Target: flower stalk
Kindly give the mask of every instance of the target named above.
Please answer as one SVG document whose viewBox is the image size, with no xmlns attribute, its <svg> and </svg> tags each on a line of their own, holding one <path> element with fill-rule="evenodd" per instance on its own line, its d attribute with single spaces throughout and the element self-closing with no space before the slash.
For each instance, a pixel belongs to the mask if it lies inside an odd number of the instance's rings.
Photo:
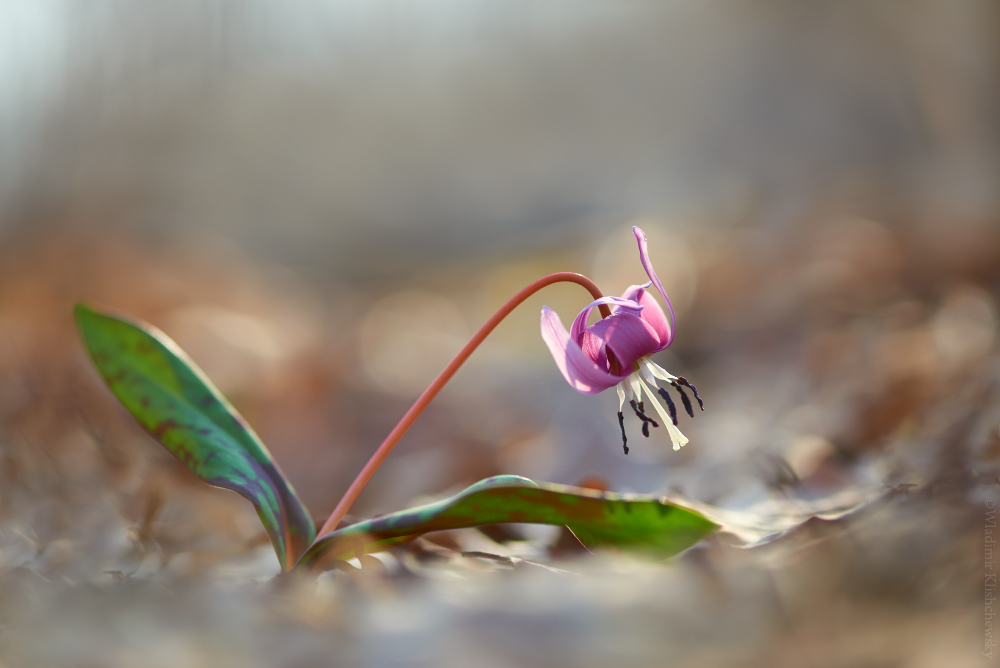
<svg viewBox="0 0 1000 668">
<path fill-rule="evenodd" d="M 580 274 L 569 272 L 559 272 L 544 277 L 532 283 L 520 291 L 498 310 L 479 330 L 420 396 L 382 443 L 357 476 L 317 534 L 317 539 L 335 530 L 346 515 L 376 471 L 417 418 L 468 358 L 502 320 L 524 301 L 543 288 L 559 282 L 569 282 L 578 284 L 587 289 L 596 301 L 604 299 L 600 290 L 591 280 Z M 612 313 L 607 304 L 601 302 L 598 306 L 603 319 Z"/>
</svg>

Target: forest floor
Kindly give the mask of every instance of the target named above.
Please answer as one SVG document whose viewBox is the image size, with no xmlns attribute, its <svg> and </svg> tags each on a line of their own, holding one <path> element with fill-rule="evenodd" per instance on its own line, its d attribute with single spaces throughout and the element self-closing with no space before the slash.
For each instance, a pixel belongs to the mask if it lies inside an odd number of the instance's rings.
<svg viewBox="0 0 1000 668">
<path fill-rule="evenodd" d="M 991 664 L 990 583 L 1000 564 L 991 557 L 1000 484 L 1000 351 L 996 343 L 1000 244 L 988 228 L 900 228 L 852 219 L 819 222 L 778 240 L 741 229 L 685 237 L 698 294 L 680 316 L 681 335 L 667 360 L 700 385 L 707 410 L 682 426 L 692 442 L 677 454 L 652 437 L 623 458 L 611 401 L 578 396 L 562 382 L 537 339 L 537 309 L 524 316 L 530 338 L 509 330 L 507 344 L 488 348 L 399 449 L 356 510 L 359 516 L 397 509 L 497 473 L 519 473 L 570 484 L 595 477 L 612 490 L 671 493 L 736 512 L 775 528 L 819 510 L 853 507 L 853 512 L 818 516 L 755 547 L 723 533 L 663 564 L 623 554 L 586 552 L 564 531 L 515 526 L 439 533 L 315 578 L 282 578 L 253 510 L 239 496 L 203 485 L 135 426 L 97 379 L 72 330 L 71 305 L 81 297 L 147 319 L 178 339 L 258 430 L 319 520 L 417 392 L 404 370 L 387 387 L 376 382 L 379 360 L 365 351 L 374 322 L 391 322 L 400 301 L 445 313 L 451 303 L 473 326 L 483 319 L 477 304 L 508 284 L 475 284 L 478 275 L 507 276 L 512 270 L 457 267 L 414 278 L 413 286 L 337 287 L 318 288 L 246 262 L 64 233 L 22 239 L 0 260 L 0 666 L 482 666 L 584 666 L 957 667 Z M 389 339 L 378 346 L 387 357 L 408 342 Z"/>
</svg>

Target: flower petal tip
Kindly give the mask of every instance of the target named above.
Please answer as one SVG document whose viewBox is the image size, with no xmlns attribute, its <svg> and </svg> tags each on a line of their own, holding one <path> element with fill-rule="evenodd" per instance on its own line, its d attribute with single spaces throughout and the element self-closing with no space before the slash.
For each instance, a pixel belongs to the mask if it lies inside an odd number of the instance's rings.
<svg viewBox="0 0 1000 668">
<path fill-rule="evenodd" d="M 665 349 L 672 341 L 676 331 L 676 321 L 672 305 L 668 296 L 652 265 L 649 255 L 647 239 L 643 230 L 637 226 L 633 226 L 633 232 L 637 242 L 640 256 L 640 261 L 650 281 L 657 289 L 664 301 L 669 315 L 669 331 L 663 346 Z"/>
</svg>

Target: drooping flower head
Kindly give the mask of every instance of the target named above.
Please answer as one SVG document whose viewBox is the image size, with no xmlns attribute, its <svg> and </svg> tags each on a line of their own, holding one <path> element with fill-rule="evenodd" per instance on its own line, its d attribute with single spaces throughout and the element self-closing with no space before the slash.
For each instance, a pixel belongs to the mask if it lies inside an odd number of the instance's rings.
<svg viewBox="0 0 1000 668">
<path fill-rule="evenodd" d="M 604 297 L 589 304 L 579 313 L 568 332 L 556 313 L 545 305 L 541 315 L 541 334 L 563 376 L 574 389 L 584 394 L 596 394 L 616 385 L 620 400 L 618 416 L 622 433 L 624 452 L 628 453 L 622 409 L 626 400 L 642 423 L 642 434 L 648 436 L 650 426 L 656 427 L 660 424 L 645 414 L 643 395 L 647 396 L 667 430 L 676 451 L 689 441 L 677 427 L 677 415 L 675 405 L 666 390 L 659 387 L 657 380 L 663 381 L 678 391 L 686 411 L 693 418 L 692 404 L 682 387 L 691 389 L 699 406 L 704 409 L 696 389 L 686 379 L 670 374 L 650 359 L 651 355 L 668 347 L 674 339 L 676 327 L 672 305 L 650 262 L 647 241 L 644 233 L 639 227 L 633 227 L 642 266 L 650 279 L 647 284 L 630 286 L 621 297 Z M 608 305 L 612 314 L 588 327 L 587 322 L 593 307 Z M 654 285 L 666 304 L 666 314 L 648 289 Z M 656 399 L 657 395 L 664 400 L 667 409 Z"/>
</svg>

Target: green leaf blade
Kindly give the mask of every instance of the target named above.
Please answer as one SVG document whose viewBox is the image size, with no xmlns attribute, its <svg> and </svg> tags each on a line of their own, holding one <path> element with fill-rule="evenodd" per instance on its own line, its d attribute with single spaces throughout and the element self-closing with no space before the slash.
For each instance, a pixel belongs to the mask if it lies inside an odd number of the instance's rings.
<svg viewBox="0 0 1000 668">
<path fill-rule="evenodd" d="M 535 523 L 568 526 L 587 547 L 613 546 L 641 551 L 663 558 L 677 554 L 720 528 L 697 511 L 650 496 L 599 492 L 587 489 L 550 483 L 538 483 L 516 476 L 499 476 L 482 481 L 448 499 L 351 525 L 321 537 L 301 558 L 298 566 L 310 569 L 327 569 L 333 562 L 383 550 L 408 541 L 426 532 L 502 523 Z"/>
<path fill-rule="evenodd" d="M 210 484 L 237 492 L 253 504 L 273 544 L 283 571 L 289 569 L 315 538 L 315 530 L 309 514 L 259 438 L 199 368 L 169 337 L 150 325 L 78 304 L 74 313 L 83 342 L 98 371 L 116 397 L 144 428 L 201 479 Z"/>
</svg>

